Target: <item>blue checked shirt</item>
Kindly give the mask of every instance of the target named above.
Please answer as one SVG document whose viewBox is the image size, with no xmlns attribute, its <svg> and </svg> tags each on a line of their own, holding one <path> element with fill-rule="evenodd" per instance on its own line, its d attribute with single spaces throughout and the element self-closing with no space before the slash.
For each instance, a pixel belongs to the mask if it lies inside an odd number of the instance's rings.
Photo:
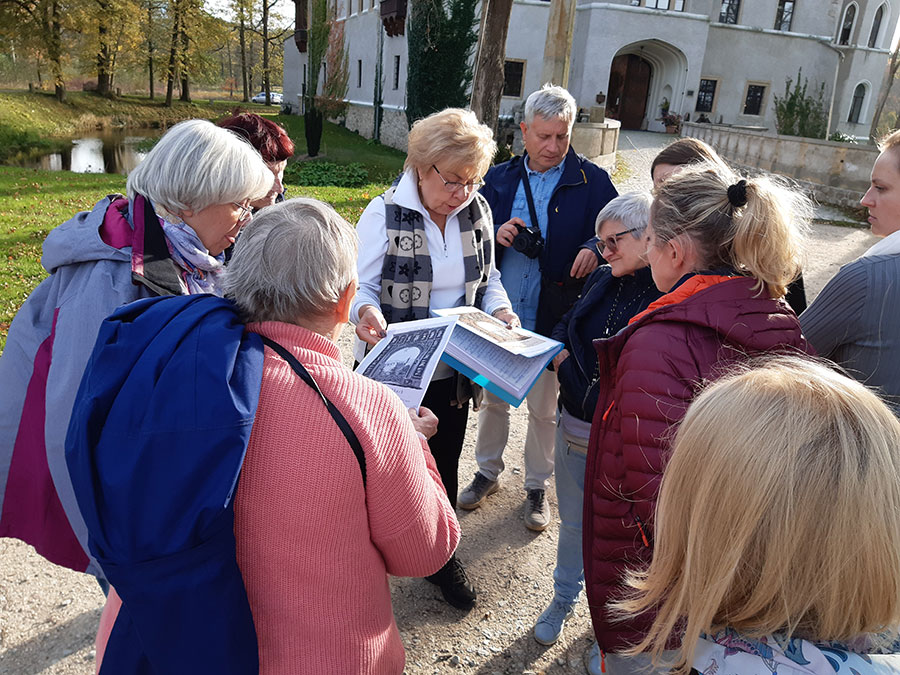
<svg viewBox="0 0 900 675">
<path fill-rule="evenodd" d="M 541 279 L 539 258 L 529 258 L 510 247 L 505 251 L 500 264 L 501 280 L 511 302 L 513 311 L 519 316 L 523 329 L 535 330 Z M 546 242 L 548 235 L 548 205 L 554 191 L 562 175 L 565 158 L 559 164 L 542 173 L 531 170 L 526 161 L 526 169 L 532 193 L 539 229 Z M 520 180 L 509 217 L 520 217 L 527 225 L 532 226 L 524 186 Z"/>
</svg>

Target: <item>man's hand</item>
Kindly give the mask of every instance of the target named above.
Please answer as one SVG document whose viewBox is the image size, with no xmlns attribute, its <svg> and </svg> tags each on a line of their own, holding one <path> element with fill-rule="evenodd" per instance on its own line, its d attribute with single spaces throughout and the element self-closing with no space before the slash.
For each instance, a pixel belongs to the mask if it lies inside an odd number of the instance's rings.
<svg viewBox="0 0 900 675">
<path fill-rule="evenodd" d="M 499 227 L 496 236 L 496 242 L 505 247 L 508 247 L 512 245 L 513 240 L 519 231 L 516 225 L 525 227 L 525 222 L 520 218 L 514 217 Z"/>
<path fill-rule="evenodd" d="M 567 349 L 563 349 L 554 357 L 552 362 L 554 369 L 558 371 L 560 365 L 564 361 L 569 357 L 570 353 Z"/>
<path fill-rule="evenodd" d="M 409 408 L 408 412 L 413 425 L 417 432 L 420 433 L 427 439 L 431 438 L 437 432 L 438 426 L 438 419 L 432 411 L 428 408 L 423 406 L 419 408 L 418 413 L 414 408 Z"/>
<path fill-rule="evenodd" d="M 586 248 L 582 248 L 578 253 L 571 269 L 570 275 L 576 279 L 585 277 L 596 269 L 599 265 L 597 257 L 593 250 Z"/>
<path fill-rule="evenodd" d="M 508 328 L 512 329 L 521 326 L 520 318 L 509 308 L 501 308 L 493 312 L 492 316 L 506 323 Z"/>
<path fill-rule="evenodd" d="M 361 312 L 359 321 L 356 326 L 355 332 L 360 339 L 370 345 L 374 345 L 387 335 L 385 329 L 387 324 L 380 310 L 372 305 L 364 305 Z"/>
</svg>

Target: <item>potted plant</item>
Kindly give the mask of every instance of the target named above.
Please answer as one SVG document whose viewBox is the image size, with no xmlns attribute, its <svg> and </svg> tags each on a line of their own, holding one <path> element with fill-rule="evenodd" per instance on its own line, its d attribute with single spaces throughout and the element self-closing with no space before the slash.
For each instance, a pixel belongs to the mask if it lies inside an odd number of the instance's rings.
<svg viewBox="0 0 900 675">
<path fill-rule="evenodd" d="M 672 134 L 680 133 L 682 122 L 682 117 L 679 113 L 667 113 L 662 116 L 661 121 L 666 128 L 666 132 Z"/>
</svg>

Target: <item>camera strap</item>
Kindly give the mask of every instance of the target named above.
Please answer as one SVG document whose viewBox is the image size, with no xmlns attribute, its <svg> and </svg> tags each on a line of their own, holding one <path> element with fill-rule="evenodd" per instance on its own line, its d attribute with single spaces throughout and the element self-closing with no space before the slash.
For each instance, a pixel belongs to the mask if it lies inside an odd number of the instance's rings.
<svg viewBox="0 0 900 675">
<path fill-rule="evenodd" d="M 531 226 L 540 229 L 538 219 L 531 189 L 530 182 L 526 165 L 526 159 L 524 155 L 521 164 L 522 181 L 527 203 L 531 222 Z"/>
</svg>

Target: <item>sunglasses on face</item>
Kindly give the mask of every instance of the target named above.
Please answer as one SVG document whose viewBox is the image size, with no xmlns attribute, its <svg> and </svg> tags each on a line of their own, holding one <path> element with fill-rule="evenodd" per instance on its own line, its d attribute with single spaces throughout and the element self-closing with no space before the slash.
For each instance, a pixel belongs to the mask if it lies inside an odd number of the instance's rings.
<svg viewBox="0 0 900 675">
<path fill-rule="evenodd" d="M 635 232 L 639 228 L 632 228 L 612 235 L 597 242 L 596 246 L 601 255 L 602 255 L 607 248 L 610 253 L 616 253 L 618 250 L 618 241 L 621 236 Z"/>
</svg>

